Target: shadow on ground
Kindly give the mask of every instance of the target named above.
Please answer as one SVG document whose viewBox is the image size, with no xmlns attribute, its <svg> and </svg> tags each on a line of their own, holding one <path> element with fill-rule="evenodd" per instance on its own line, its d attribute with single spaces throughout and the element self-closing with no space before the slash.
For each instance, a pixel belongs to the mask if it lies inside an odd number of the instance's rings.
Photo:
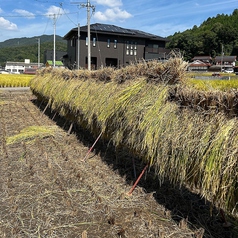
<svg viewBox="0 0 238 238">
<path fill-rule="evenodd" d="M 210 202 L 207 201 L 198 194 L 193 193 L 183 186 L 174 185 L 167 180 L 162 181 L 156 174 L 152 167 L 144 175 L 138 184 L 141 187 L 148 193 L 152 194 L 158 203 L 166 208 L 167 213 L 171 216 L 176 223 L 180 224 L 182 220 L 185 220 L 187 225 L 193 230 L 202 228 L 205 230 L 203 238 L 238 238 L 238 221 L 234 218 L 226 214 L 223 216 L 219 210 L 212 206 Z M 126 177 L 128 184 L 133 185 L 133 184 L 145 166 L 144 162 L 137 158 L 133 158 L 130 153 L 126 148 L 116 148 L 109 142 L 100 139 L 94 147 L 93 153 L 100 154 L 101 157 L 112 169 L 117 171 L 122 177 Z M 80 143 L 82 143 L 89 148 L 92 146 L 96 139 L 90 132 L 75 124 L 71 127 L 71 122 L 66 120 L 58 115 L 57 113 L 53 112 L 42 103 L 36 100 L 31 101 L 44 113 L 50 118 L 54 120 L 57 124 L 59 126 L 69 133 L 74 133 L 77 137 Z M 225 222 L 231 223 L 230 227 L 224 227 Z M 90 155 L 89 157 L 86 159 L 90 159 Z"/>
</svg>

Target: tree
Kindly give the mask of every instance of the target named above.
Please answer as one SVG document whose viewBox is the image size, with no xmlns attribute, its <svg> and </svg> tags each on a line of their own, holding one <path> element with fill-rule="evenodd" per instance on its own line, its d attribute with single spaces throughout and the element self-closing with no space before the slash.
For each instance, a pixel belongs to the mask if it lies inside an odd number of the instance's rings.
<svg viewBox="0 0 238 238">
<path fill-rule="evenodd" d="M 209 55 L 213 57 L 221 54 L 221 45 L 224 45 L 225 51 L 227 55 L 238 55 L 238 45 L 237 41 L 238 37 L 238 9 L 235 9 L 231 15 L 219 14 L 215 17 L 210 17 L 202 23 L 199 27 L 193 25 L 193 28 L 180 33 L 176 33 L 172 36 L 169 37 L 170 41 L 167 45 L 168 49 L 178 48 L 184 52 L 184 57 L 188 60 L 192 58 L 197 55 Z"/>
</svg>

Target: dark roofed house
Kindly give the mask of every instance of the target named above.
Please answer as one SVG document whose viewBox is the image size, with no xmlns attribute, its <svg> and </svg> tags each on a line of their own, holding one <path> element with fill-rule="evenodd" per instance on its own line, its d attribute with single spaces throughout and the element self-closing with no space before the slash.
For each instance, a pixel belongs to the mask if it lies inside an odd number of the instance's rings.
<svg viewBox="0 0 238 238">
<path fill-rule="evenodd" d="M 168 40 L 165 38 L 148 33 L 138 30 L 127 29 L 112 25 L 96 23 L 90 26 L 91 50 L 91 63 L 92 69 L 97 69 L 101 67 L 110 66 L 118 67 L 125 66 L 131 62 L 142 59 L 147 60 L 158 59 L 165 59 L 167 54 L 169 53 L 169 50 L 165 49 L 165 45 Z M 74 68 L 78 65 L 83 68 L 87 68 L 88 60 L 88 47 L 87 26 L 80 27 L 80 35 L 79 50 L 78 47 L 78 28 L 74 28 L 67 33 L 64 37 L 67 42 L 67 55 L 63 56 L 64 65 L 70 68 Z M 78 51 L 79 53 L 79 63 L 78 60 Z"/>
<path fill-rule="evenodd" d="M 44 53 L 44 62 L 43 62 L 45 65 L 48 60 L 49 60 L 53 61 L 54 59 L 54 50 L 45 50 Z M 64 58 L 62 57 L 68 53 L 64 51 L 63 51 L 56 50 L 55 53 L 55 61 L 60 61 Z"/>
<path fill-rule="evenodd" d="M 195 61 L 198 60 L 205 63 L 210 63 L 211 65 L 212 61 L 212 57 L 210 56 L 196 56 L 191 60 Z"/>
<path fill-rule="evenodd" d="M 225 56 L 216 56 L 215 59 L 215 63 L 214 65 L 210 67 L 210 71 L 220 71 L 229 69 L 233 69 L 235 67 L 236 61 L 236 56 L 227 56 L 223 55 Z"/>
<path fill-rule="evenodd" d="M 235 66 L 236 58 L 236 56 L 216 56 L 215 59 L 215 64 L 218 65 L 226 65 Z"/>
</svg>

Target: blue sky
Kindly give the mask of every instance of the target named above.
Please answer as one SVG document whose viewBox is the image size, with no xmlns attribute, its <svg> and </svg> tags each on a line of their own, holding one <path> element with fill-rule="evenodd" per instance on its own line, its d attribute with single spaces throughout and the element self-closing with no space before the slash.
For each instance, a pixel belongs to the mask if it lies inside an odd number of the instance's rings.
<svg viewBox="0 0 238 238">
<path fill-rule="evenodd" d="M 160 36 L 166 37 L 180 31 L 181 32 L 187 29 L 191 29 L 194 25 L 198 26 L 209 17 L 213 17 L 219 14 L 231 14 L 238 6 L 238 0 L 170 0 L 103 0 L 91 0 L 90 3 L 95 6 L 95 12 L 91 14 L 91 24 L 96 23 L 102 23 L 111 24 L 126 28 L 137 29 Z M 62 36 L 68 33 L 69 30 L 77 26 L 78 22 L 82 26 L 87 24 L 87 14 L 86 9 L 79 4 L 88 2 L 83 0 L 29 0 L 5 0 L 0 2 L 0 42 L 13 38 L 39 36 L 43 34 L 54 34 L 53 16 L 56 15 L 56 34 Z"/>
</svg>

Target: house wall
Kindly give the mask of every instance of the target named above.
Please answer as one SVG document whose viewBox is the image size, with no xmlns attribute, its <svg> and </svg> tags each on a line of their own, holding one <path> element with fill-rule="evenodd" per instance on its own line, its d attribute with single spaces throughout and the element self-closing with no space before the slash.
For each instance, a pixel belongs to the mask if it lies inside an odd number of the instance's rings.
<svg viewBox="0 0 238 238">
<path fill-rule="evenodd" d="M 44 53 L 44 63 L 43 61 L 44 65 L 48 60 L 52 60 L 53 62 L 54 52 L 53 50 L 46 50 Z M 60 51 L 56 50 L 55 55 L 55 60 L 57 61 L 61 61 L 63 56 L 68 53 L 64 51 Z"/>
<path fill-rule="evenodd" d="M 68 55 L 66 59 L 64 59 L 64 65 L 70 68 L 76 67 L 73 65 L 75 65 L 77 53 L 76 54 L 77 50 L 77 40 L 75 37 L 70 40 L 67 40 L 67 55 Z M 80 62 L 82 62 L 81 59 Z"/>
<path fill-rule="evenodd" d="M 124 66 L 128 64 L 132 61 L 138 60 L 144 58 L 144 48 L 145 42 L 144 40 L 140 40 L 136 38 L 129 38 L 115 35 L 91 34 L 91 59 L 92 59 L 91 63 L 93 68 L 97 69 L 101 67 L 109 66 L 110 61 L 116 61 L 117 63 L 116 67 Z M 88 47 L 86 44 L 86 40 L 87 34 L 81 34 L 80 41 L 80 67 L 87 67 L 87 61 Z M 75 51 L 77 55 L 77 47 L 73 50 L 71 46 L 69 48 L 68 55 Z M 77 61 L 74 56 L 71 58 Z M 96 58 L 96 66 L 94 64 Z"/>
<path fill-rule="evenodd" d="M 163 49 L 165 46 L 165 42 L 161 41 L 150 41 L 144 38 L 138 38 L 131 36 L 124 36 L 116 34 L 109 34 L 91 33 L 91 69 L 98 69 L 101 67 L 109 66 L 120 67 L 128 65 L 131 62 L 136 61 L 147 58 L 148 59 L 152 59 L 160 57 L 158 52 L 145 52 L 146 47 L 149 48 L 157 46 L 157 49 Z M 70 38 L 67 42 L 67 51 L 68 57 L 65 64 L 70 68 L 77 68 L 78 54 L 78 48 L 77 31 Z M 79 56 L 80 54 L 79 65 L 80 67 L 87 68 L 88 64 L 87 62 L 88 50 L 88 46 L 86 45 L 87 33 L 82 31 L 80 34 L 80 45 Z"/>
</svg>

